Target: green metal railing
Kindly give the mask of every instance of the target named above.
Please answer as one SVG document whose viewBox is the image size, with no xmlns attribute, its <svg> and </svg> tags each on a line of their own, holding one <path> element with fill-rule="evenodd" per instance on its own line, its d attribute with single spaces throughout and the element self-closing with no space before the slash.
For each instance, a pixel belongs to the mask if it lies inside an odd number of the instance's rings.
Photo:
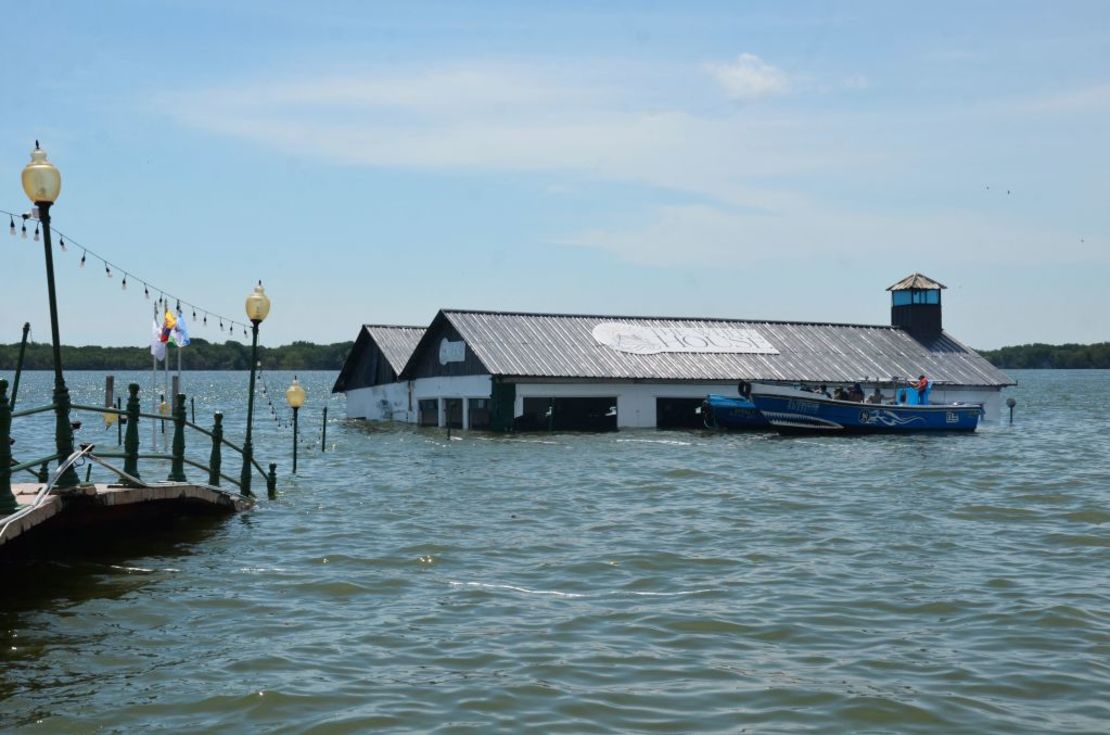
<svg viewBox="0 0 1110 735">
<path fill-rule="evenodd" d="M 140 452 L 139 425 L 141 418 L 164 422 L 167 417 L 140 411 L 139 384 L 131 383 L 126 408 L 72 404 L 72 410 L 116 415 L 126 426 L 123 441 L 123 451 L 97 451 L 96 456 L 100 458 L 123 459 L 124 466 L 121 476 L 126 486 L 142 482 L 139 467 L 139 460 L 169 461 L 170 471 L 165 480 L 176 482 L 188 482 L 184 467 L 189 466 L 207 472 L 207 485 L 219 486 L 223 479 L 238 488 L 246 495 L 251 495 L 249 489 L 243 491 L 239 480 L 222 472 L 224 446 L 243 456 L 243 448 L 224 438 L 221 412 L 214 413 L 212 429 L 206 429 L 186 419 L 186 395 L 176 395 L 171 417 L 173 432 L 169 453 Z M 0 514 L 10 513 L 18 507 L 11 489 L 12 473 L 27 471 L 45 483 L 44 471 L 50 462 L 66 459 L 54 454 L 28 461 L 16 461 L 11 455 L 11 425 L 13 419 L 54 411 L 54 404 L 12 411 L 7 396 L 8 381 L 0 379 Z M 186 428 L 206 436 L 211 444 L 208 464 L 203 463 L 186 456 Z M 250 463 L 266 482 L 268 494 L 271 498 L 276 497 L 276 464 L 270 463 L 268 471 L 252 456 Z"/>
</svg>

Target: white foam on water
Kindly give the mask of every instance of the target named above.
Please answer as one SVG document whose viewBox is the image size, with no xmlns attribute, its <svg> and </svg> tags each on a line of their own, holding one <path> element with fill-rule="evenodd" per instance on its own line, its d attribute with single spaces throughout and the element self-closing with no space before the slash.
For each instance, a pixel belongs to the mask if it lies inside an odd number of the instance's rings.
<svg viewBox="0 0 1110 735">
<path fill-rule="evenodd" d="M 583 598 L 587 596 L 583 594 L 564 592 L 553 590 L 533 590 L 517 586 L 501 584 L 492 584 L 476 582 L 465 582 L 449 581 L 449 584 L 454 587 L 471 587 L 487 589 L 500 589 L 529 594 L 551 596 L 565 598 Z"/>
</svg>

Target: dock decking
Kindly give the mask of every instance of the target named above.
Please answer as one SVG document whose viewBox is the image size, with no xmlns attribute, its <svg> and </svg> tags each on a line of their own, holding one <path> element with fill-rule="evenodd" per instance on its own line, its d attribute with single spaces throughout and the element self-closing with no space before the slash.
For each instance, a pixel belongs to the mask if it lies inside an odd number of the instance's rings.
<svg viewBox="0 0 1110 735">
<path fill-rule="evenodd" d="M 133 509 L 141 504 L 164 506 L 164 510 L 171 510 L 171 504 L 196 506 L 197 510 L 232 513 L 253 508 L 253 501 L 249 498 L 208 485 L 189 483 L 163 482 L 141 487 L 130 487 L 108 484 L 88 484 L 64 491 L 56 491 L 47 495 L 30 511 L 25 510 L 32 506 L 43 487 L 41 483 L 12 484 L 12 490 L 21 509 L 6 517 L 0 517 L 0 547 L 12 540 L 56 517 L 79 521 L 79 516 L 92 513 L 98 516 L 117 510 Z"/>
</svg>

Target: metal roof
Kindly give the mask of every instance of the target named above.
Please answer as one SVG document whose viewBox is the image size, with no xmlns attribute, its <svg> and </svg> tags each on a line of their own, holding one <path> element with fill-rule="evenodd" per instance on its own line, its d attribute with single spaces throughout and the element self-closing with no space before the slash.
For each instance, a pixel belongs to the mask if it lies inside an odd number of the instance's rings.
<svg viewBox="0 0 1110 735">
<path fill-rule="evenodd" d="M 898 327 L 841 324 L 708 319 L 624 317 L 445 310 L 441 312 L 491 374 L 507 376 L 631 380 L 760 380 L 822 382 L 883 381 L 926 374 L 933 382 L 953 385 L 996 386 L 1014 385 L 1014 381 L 981 356 L 945 334 L 925 344 Z M 780 354 L 691 353 L 630 354 L 607 347 L 594 339 L 593 328 L 604 321 L 651 327 L 752 329 L 769 342 Z"/>
<path fill-rule="evenodd" d="M 332 388 L 333 393 L 346 391 L 353 378 L 357 386 L 364 377 L 373 383 L 374 377 L 355 375 L 360 371 L 368 371 L 372 372 L 376 369 L 362 364 L 370 345 L 377 345 L 378 350 L 393 373 L 393 378 L 401 372 L 425 331 L 423 327 L 380 325 L 363 325 L 342 367 Z"/>
<path fill-rule="evenodd" d="M 379 325 L 364 325 L 365 330 L 377 345 L 393 369 L 395 373 L 400 373 L 411 356 L 424 333 L 426 328 L 422 327 Z"/>
<path fill-rule="evenodd" d="M 920 273 L 914 273 L 885 289 L 888 291 L 913 290 L 935 290 L 946 289 L 946 286 Z"/>
</svg>

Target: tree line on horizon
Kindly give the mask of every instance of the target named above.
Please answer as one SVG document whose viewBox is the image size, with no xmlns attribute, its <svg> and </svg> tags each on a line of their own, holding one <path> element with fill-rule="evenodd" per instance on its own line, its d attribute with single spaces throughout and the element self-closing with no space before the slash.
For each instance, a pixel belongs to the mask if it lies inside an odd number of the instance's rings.
<svg viewBox="0 0 1110 735">
<path fill-rule="evenodd" d="M 979 354 L 1001 369 L 1110 369 L 1110 341 L 1086 345 L 1078 344 L 1051 345 L 1040 343 L 1004 347 L 996 350 L 980 350 Z M 258 346 L 259 359 L 266 370 L 340 370 L 354 343 L 350 341 L 321 345 L 305 341 L 296 341 L 291 344 L 277 347 Z M 152 366 L 149 347 L 62 346 L 62 358 L 65 368 L 75 370 L 142 370 Z M 219 344 L 195 337 L 183 352 L 183 366 L 191 370 L 248 370 L 250 362 L 250 346 L 231 340 Z M 51 344 L 28 343 L 23 368 L 30 370 L 47 370 L 53 367 Z M 0 370 L 14 370 L 18 361 L 19 343 L 0 345 Z M 167 347 L 171 366 L 176 365 L 176 347 Z"/>
<path fill-rule="evenodd" d="M 321 345 L 305 341 L 296 341 L 291 344 L 277 347 L 258 346 L 258 358 L 265 370 L 340 370 L 353 345 L 353 341 Z M 136 347 L 68 346 L 62 345 L 62 362 L 66 370 L 143 370 L 151 367 L 152 356 L 148 346 Z M 248 370 L 250 365 L 250 346 L 231 340 L 218 344 L 199 338 L 193 338 L 188 346 L 182 349 L 182 366 L 189 370 Z M 28 343 L 24 360 L 24 370 L 47 370 L 53 368 L 52 345 L 41 343 Z M 18 343 L 0 345 L 0 370 L 14 370 L 17 365 L 20 347 Z M 167 358 L 173 368 L 177 362 L 177 347 L 167 346 Z"/>
<path fill-rule="evenodd" d="M 1004 347 L 996 350 L 983 350 L 979 353 L 996 366 L 1003 369 L 1110 369 L 1110 342 L 1101 342 L 1087 345 L 1073 343 L 1058 345 L 1038 343 Z"/>
</svg>

